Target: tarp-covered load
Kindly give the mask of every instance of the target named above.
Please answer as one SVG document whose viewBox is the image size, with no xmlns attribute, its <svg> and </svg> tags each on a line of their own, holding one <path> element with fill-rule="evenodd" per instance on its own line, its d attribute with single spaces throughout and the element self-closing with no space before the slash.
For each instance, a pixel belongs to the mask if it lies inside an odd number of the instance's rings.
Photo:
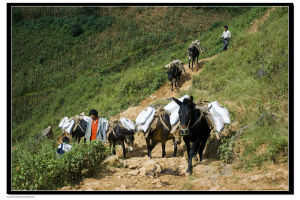
<svg viewBox="0 0 300 200">
<path fill-rule="evenodd" d="M 129 119 L 124 117 L 121 117 L 120 120 L 122 124 L 122 126 L 124 126 L 127 130 L 132 131 L 130 130 L 135 130 L 135 126 L 133 122 Z"/>
<path fill-rule="evenodd" d="M 62 127 L 62 130 L 70 134 L 73 127 L 74 127 L 75 123 L 76 122 L 72 119 L 67 118 L 69 117 L 65 117 L 60 121 L 59 126 L 61 129 Z"/>
<path fill-rule="evenodd" d="M 148 107 L 142 111 L 138 116 L 136 119 L 136 126 L 138 127 L 138 131 L 142 129 L 144 132 L 148 132 L 147 131 L 151 124 L 154 118 L 154 117 L 156 110 L 152 107 Z"/>
<path fill-rule="evenodd" d="M 62 128 L 62 130 L 70 134 L 71 132 L 75 131 L 76 128 L 79 123 L 80 120 L 85 120 L 86 122 L 91 118 L 82 114 L 79 115 L 77 115 L 70 118 L 66 117 L 65 117 L 61 120 L 59 124 L 59 128 Z"/>
<path fill-rule="evenodd" d="M 170 69 L 174 64 L 177 68 L 185 73 L 186 73 L 183 62 L 179 60 L 174 60 L 167 65 L 164 67 Z"/>
<path fill-rule="evenodd" d="M 213 123 L 213 125 L 216 131 L 219 132 L 223 129 L 225 124 L 230 124 L 230 116 L 228 110 L 224 107 L 220 106 L 218 102 L 216 101 L 215 101 L 208 104 L 209 112 L 209 117 L 210 119 Z"/>
<path fill-rule="evenodd" d="M 165 110 L 170 113 L 170 122 L 171 126 L 175 125 L 178 121 L 179 120 L 179 116 L 178 112 L 180 107 L 177 103 L 172 100 L 171 102 L 164 107 L 164 111 Z M 179 100 L 179 101 L 183 102 L 184 99 L 189 97 L 187 96 L 189 95 L 185 95 L 177 100 Z"/>
<path fill-rule="evenodd" d="M 201 53 L 199 52 L 203 53 L 200 43 L 200 41 L 199 40 L 195 40 L 194 42 L 193 40 L 189 46 L 189 48 L 192 48 L 194 46 L 198 49 L 199 53 Z"/>
</svg>

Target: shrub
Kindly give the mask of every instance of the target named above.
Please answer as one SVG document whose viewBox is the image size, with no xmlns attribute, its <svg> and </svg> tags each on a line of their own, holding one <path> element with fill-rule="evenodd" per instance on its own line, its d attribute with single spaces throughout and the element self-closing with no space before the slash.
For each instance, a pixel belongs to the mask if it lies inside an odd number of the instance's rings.
<svg viewBox="0 0 300 200">
<path fill-rule="evenodd" d="M 76 24 L 73 24 L 71 27 L 71 35 L 74 37 L 79 35 L 84 32 L 83 31 L 83 30 L 80 25 Z"/>
<path fill-rule="evenodd" d="M 91 175 L 102 168 L 101 162 L 109 155 L 109 150 L 101 141 L 94 141 L 87 143 L 73 144 L 72 150 L 62 155 L 59 159 L 55 156 L 57 145 L 55 142 L 46 140 L 38 141 L 32 140 L 25 145 L 22 145 L 12 152 L 12 190 L 53 190 L 66 185 L 72 185 L 77 183 L 84 177 Z"/>
</svg>

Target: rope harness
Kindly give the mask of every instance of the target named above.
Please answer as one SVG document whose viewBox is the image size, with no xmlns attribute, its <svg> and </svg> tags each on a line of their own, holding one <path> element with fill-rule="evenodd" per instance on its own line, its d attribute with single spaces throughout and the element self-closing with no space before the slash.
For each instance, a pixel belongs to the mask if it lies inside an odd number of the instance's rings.
<svg viewBox="0 0 300 200">
<path fill-rule="evenodd" d="M 83 129 L 80 124 L 78 124 L 79 128 L 86 134 L 86 133 Z"/>
<path fill-rule="evenodd" d="M 174 139 L 176 137 L 174 132 L 171 131 L 171 130 L 164 122 L 161 115 L 163 113 L 159 113 L 159 118 L 164 127 L 174 136 Z"/>
<path fill-rule="evenodd" d="M 110 126 L 108 131 L 107 132 L 108 137 L 111 132 L 117 139 L 117 136 L 114 130 L 114 129 L 118 124 L 119 126 L 121 125 L 116 122 L 113 122 L 111 126 Z"/>
<path fill-rule="evenodd" d="M 180 124 L 180 129 L 182 132 L 181 131 L 180 135 L 185 136 L 190 134 L 191 133 L 187 132 L 189 129 L 193 128 L 199 123 L 203 116 L 203 112 L 201 112 L 201 114 L 197 120 L 196 120 L 190 128 L 189 124 L 190 125 L 191 118 L 188 123 L 187 128 L 183 129 L 181 126 Z"/>
</svg>

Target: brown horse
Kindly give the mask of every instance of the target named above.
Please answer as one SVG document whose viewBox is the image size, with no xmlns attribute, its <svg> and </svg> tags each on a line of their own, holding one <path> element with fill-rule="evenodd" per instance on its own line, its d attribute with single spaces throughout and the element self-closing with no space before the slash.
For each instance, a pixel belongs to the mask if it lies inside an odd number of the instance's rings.
<svg viewBox="0 0 300 200">
<path fill-rule="evenodd" d="M 173 140 L 174 146 L 174 152 L 173 156 L 176 157 L 177 148 L 177 144 L 180 144 L 181 140 L 179 134 L 177 134 L 171 133 L 171 127 L 169 114 L 166 112 L 161 112 L 157 115 L 156 115 L 154 121 L 153 119 L 153 123 L 149 129 L 148 133 L 147 135 L 147 132 L 145 137 L 148 151 L 148 157 L 152 158 L 151 153 L 151 152 L 156 145 L 156 144 L 161 143 L 162 145 L 162 157 L 165 157 L 165 145 L 168 140 Z"/>
</svg>

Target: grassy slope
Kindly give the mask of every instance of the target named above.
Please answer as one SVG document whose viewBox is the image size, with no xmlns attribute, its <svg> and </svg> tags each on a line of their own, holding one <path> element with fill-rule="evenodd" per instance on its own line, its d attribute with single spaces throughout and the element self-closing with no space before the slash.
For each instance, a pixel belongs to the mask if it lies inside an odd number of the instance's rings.
<svg viewBox="0 0 300 200">
<path fill-rule="evenodd" d="M 16 158 L 22 158 L 22 153 L 27 151 L 39 153 L 37 145 L 32 151 L 32 141 L 25 142 L 29 137 L 35 135 L 48 125 L 53 125 L 56 138 L 61 134 L 56 125 L 63 116 L 71 116 L 93 108 L 98 109 L 101 116 L 109 117 L 136 103 L 153 92 L 166 81 L 165 71 L 161 68 L 173 58 L 180 59 L 187 63 L 185 51 L 190 42 L 196 38 L 201 40 L 206 50 L 205 58 L 221 52 L 222 44 L 217 38 L 221 34 L 223 24 L 228 24 L 233 35 L 228 52 L 222 54 L 212 62 L 207 64 L 200 76 L 193 78 L 193 88 L 188 92 L 198 99 L 217 100 L 229 108 L 234 120 L 250 127 L 242 137 L 244 153 L 241 157 L 241 166 L 251 167 L 260 164 L 266 160 L 275 160 L 278 153 L 286 154 L 288 129 L 287 112 L 287 98 L 288 85 L 287 54 L 287 10 L 277 9 L 258 32 L 250 35 L 246 33 L 252 21 L 262 16 L 267 8 L 256 8 L 240 10 L 232 9 L 225 9 L 155 8 L 137 8 L 111 9 L 101 11 L 101 16 L 95 17 L 82 15 L 77 17 L 75 11 L 67 16 L 46 17 L 25 23 L 18 23 L 13 28 L 13 140 L 17 146 L 13 153 L 16 165 L 21 161 Z M 70 37 L 69 27 L 75 22 L 80 23 L 86 31 L 78 37 Z M 42 152 L 50 152 L 55 143 L 41 146 L 39 159 L 44 160 Z M 267 74 L 262 78 L 257 78 L 257 71 L 261 67 Z M 91 22 L 104 22 L 109 25 L 100 28 Z M 272 112 L 277 114 L 279 119 L 270 116 Z M 31 167 L 29 163 L 24 163 L 20 166 Z M 282 29 L 276 29 L 280 22 Z M 49 162 L 55 160 L 53 155 Z"/>
<path fill-rule="evenodd" d="M 259 31 L 250 35 L 244 31 L 235 38 L 234 44 L 230 44 L 229 51 L 221 54 L 213 61 L 207 64 L 201 74 L 193 79 L 193 89 L 189 92 L 200 99 L 217 100 L 230 110 L 233 120 L 239 122 L 241 127 L 249 126 L 249 129 L 245 131 L 240 140 L 243 152 L 240 158 L 240 166 L 249 169 L 255 166 L 260 166 L 265 161 L 286 161 L 288 141 L 288 34 L 288 10 L 285 8 L 277 8 L 270 16 L 266 22 L 261 25 Z M 264 75 L 260 78 L 258 74 L 260 70 L 264 70 Z"/>
<path fill-rule="evenodd" d="M 36 134 L 48 125 L 55 127 L 54 132 L 60 131 L 56 127 L 61 117 L 74 115 L 83 111 L 87 112 L 92 108 L 99 110 L 101 116 L 109 117 L 125 109 L 129 106 L 137 103 L 155 90 L 165 82 L 165 73 L 162 67 L 173 58 L 185 58 L 185 49 L 192 39 L 218 21 L 231 18 L 228 13 L 221 14 L 213 10 L 177 8 L 141 8 L 113 9 L 102 11 L 102 16 L 95 17 L 82 15 L 65 17 L 45 17 L 32 21 L 26 21 L 13 26 L 13 136 L 14 141 L 22 140 L 26 136 Z M 69 29 L 74 22 L 81 24 L 85 32 L 77 37 L 71 37 Z M 102 22 L 112 21 L 112 24 L 99 31 L 97 26 Z M 202 23 L 198 26 L 191 25 Z"/>
</svg>

